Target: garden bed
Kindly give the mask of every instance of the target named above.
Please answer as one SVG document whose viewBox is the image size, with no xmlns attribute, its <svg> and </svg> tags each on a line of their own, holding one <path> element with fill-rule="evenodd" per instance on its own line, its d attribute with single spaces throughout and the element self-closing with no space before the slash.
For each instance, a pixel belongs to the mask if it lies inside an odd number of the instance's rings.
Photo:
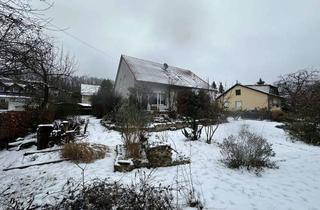
<svg viewBox="0 0 320 210">
<path fill-rule="evenodd" d="M 175 130 L 183 129 L 184 128 L 189 127 L 190 123 L 186 121 L 180 120 L 176 120 L 178 121 L 162 122 L 154 122 L 145 127 L 144 130 L 148 132 L 160 132 L 168 130 L 174 131 Z M 103 126 L 110 130 L 114 130 L 119 131 L 121 130 L 121 127 L 112 122 L 108 121 L 103 121 L 102 119 L 101 123 Z M 199 120 L 199 123 L 202 124 L 207 124 L 207 125 L 216 123 L 209 119 L 202 119 L 204 120 Z"/>
<path fill-rule="evenodd" d="M 123 172 L 128 172 L 138 168 L 147 168 L 166 167 L 179 165 L 184 164 L 190 164 L 190 158 L 185 157 L 181 155 L 174 159 L 172 157 L 172 148 L 168 145 L 158 145 L 150 147 L 146 149 L 144 154 L 138 159 L 131 158 L 127 158 L 124 145 L 116 145 L 116 156 L 114 166 L 114 171 Z"/>
</svg>

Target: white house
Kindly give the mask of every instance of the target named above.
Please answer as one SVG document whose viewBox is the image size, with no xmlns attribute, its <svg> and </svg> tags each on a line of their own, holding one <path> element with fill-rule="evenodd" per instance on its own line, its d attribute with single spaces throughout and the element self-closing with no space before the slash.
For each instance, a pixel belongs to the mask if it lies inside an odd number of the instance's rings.
<svg viewBox="0 0 320 210">
<path fill-rule="evenodd" d="M 97 94 L 99 90 L 100 86 L 98 85 L 81 84 L 81 101 L 82 105 L 90 105 L 91 107 L 91 100 L 92 96 Z"/>
<path fill-rule="evenodd" d="M 151 61 L 144 60 L 124 55 L 121 55 L 115 82 L 114 90 L 116 94 L 125 98 L 129 96 L 130 92 L 130 89 L 136 89 L 144 97 L 144 101 L 146 101 L 148 110 L 155 110 L 164 111 L 168 110 L 170 105 L 174 107 L 177 91 L 186 88 L 194 90 L 198 90 L 202 89 L 209 90 L 209 84 L 192 72 L 192 71 L 168 65 L 167 63 L 162 64 Z"/>
<path fill-rule="evenodd" d="M 0 111 L 23 111 L 25 108 L 25 106 L 31 99 L 30 95 L 32 94 L 33 90 L 32 86 L 15 82 L 8 78 L 1 77 L 0 80 Z"/>
</svg>

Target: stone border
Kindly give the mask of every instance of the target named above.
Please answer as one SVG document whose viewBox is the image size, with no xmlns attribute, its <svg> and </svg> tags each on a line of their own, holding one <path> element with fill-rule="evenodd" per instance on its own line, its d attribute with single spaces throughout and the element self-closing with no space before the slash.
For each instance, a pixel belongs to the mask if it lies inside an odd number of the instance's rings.
<svg viewBox="0 0 320 210">
<path fill-rule="evenodd" d="M 176 130 L 182 129 L 188 127 L 190 124 L 188 122 L 179 120 L 181 121 L 170 122 L 162 123 L 154 123 L 143 129 L 146 130 L 148 132 L 159 132 L 169 130 L 173 131 Z M 106 121 L 101 120 L 101 124 L 105 127 L 110 130 L 114 130 L 119 131 L 121 130 L 120 127 L 113 123 L 109 123 Z M 200 120 L 200 124 L 204 123 L 206 124 L 210 124 L 210 120 Z"/>
</svg>

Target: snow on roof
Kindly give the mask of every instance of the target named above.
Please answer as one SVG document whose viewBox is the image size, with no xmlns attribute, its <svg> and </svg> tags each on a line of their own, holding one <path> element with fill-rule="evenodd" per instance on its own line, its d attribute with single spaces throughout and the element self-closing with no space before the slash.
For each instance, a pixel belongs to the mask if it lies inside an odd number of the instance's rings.
<svg viewBox="0 0 320 210">
<path fill-rule="evenodd" d="M 92 105 L 91 104 L 83 103 L 78 103 L 78 105 L 85 107 L 91 107 Z"/>
<path fill-rule="evenodd" d="M 97 94 L 98 91 L 100 87 L 99 85 L 95 85 L 81 84 L 81 95 L 85 95 L 90 96 Z"/>
<path fill-rule="evenodd" d="M 1 98 L 13 98 L 26 99 L 30 99 L 31 97 L 20 95 L 5 95 L 1 94 L 0 97 Z"/>
<path fill-rule="evenodd" d="M 18 83 L 16 84 L 22 88 L 24 88 L 28 85 L 22 84 L 20 84 Z"/>
<path fill-rule="evenodd" d="M 9 87 L 10 86 L 14 85 L 14 83 L 10 82 L 3 82 L 3 84 Z"/>
<path fill-rule="evenodd" d="M 270 85 L 245 85 L 256 90 L 269 94 L 271 93 L 270 89 Z"/>
<path fill-rule="evenodd" d="M 122 56 L 127 64 L 128 64 L 137 81 L 151 82 L 165 84 L 169 84 L 179 86 L 197 88 L 204 88 L 206 89 L 210 86 L 206 82 L 189 70 L 187 70 L 172 66 L 168 65 L 164 69 L 165 65 L 151 61 L 144 60 L 124 55 Z"/>
</svg>

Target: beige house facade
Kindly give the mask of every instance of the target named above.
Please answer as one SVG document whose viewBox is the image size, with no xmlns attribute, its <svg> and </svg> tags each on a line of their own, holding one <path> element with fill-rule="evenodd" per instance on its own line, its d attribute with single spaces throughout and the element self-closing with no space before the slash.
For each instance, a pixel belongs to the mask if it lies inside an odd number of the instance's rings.
<svg viewBox="0 0 320 210">
<path fill-rule="evenodd" d="M 246 85 L 236 84 L 230 88 L 221 95 L 216 98 L 222 106 L 226 109 L 230 111 L 244 111 L 259 110 L 264 109 L 272 111 L 273 110 L 280 110 L 281 101 L 281 97 L 279 96 L 277 87 L 270 85 Z"/>
</svg>

